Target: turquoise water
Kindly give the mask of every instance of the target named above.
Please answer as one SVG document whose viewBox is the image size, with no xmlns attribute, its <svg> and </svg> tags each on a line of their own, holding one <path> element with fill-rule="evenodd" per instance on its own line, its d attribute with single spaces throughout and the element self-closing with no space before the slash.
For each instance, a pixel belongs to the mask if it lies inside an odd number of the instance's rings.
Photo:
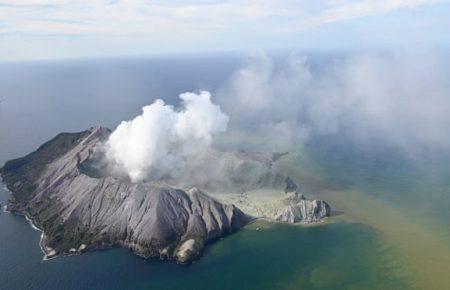
<svg viewBox="0 0 450 290">
<path fill-rule="evenodd" d="M 427 153 L 412 157 L 399 154 L 362 151 L 338 148 L 330 150 L 325 153 L 309 149 L 308 153 L 316 167 L 315 174 L 319 175 L 327 187 L 334 186 L 338 190 L 357 190 L 386 203 L 395 208 L 406 213 L 411 218 L 427 227 L 434 227 L 434 234 L 444 237 L 448 240 L 450 252 L 450 229 L 448 225 L 450 221 L 450 157 L 447 152 L 436 154 Z"/>
<path fill-rule="evenodd" d="M 215 243 L 206 249 L 204 256 L 192 266 L 182 266 L 174 263 L 142 259 L 123 249 L 90 252 L 82 255 L 44 261 L 38 245 L 40 233 L 32 229 L 23 217 L 2 212 L 0 216 L 0 289 L 350 289 L 410 289 L 423 287 L 429 280 L 444 281 L 439 269 L 447 270 L 450 266 L 446 259 L 449 250 L 450 195 L 448 191 L 450 179 L 447 156 L 419 160 L 409 160 L 378 152 L 371 154 L 340 148 L 321 147 L 316 145 L 304 151 L 304 159 L 294 161 L 302 189 L 319 194 L 322 190 L 330 190 L 334 194 L 324 195 L 342 211 L 327 224 L 313 227 L 266 224 L 251 225 L 239 232 Z M 112 128 L 120 121 L 138 114 L 141 106 L 150 103 L 158 96 L 175 102 L 177 93 L 202 88 L 214 90 L 222 80 L 230 74 L 236 61 L 207 59 L 199 60 L 174 60 L 156 60 L 21 64 L 0 64 L 0 89 L 2 102 L 0 106 L 0 164 L 12 158 L 24 155 L 61 131 L 75 131 L 99 124 Z M 421 264 L 432 273 L 421 284 L 414 281 Z M 9 194 L 0 188 L 0 203 L 4 204 Z M 438 257 L 437 263 L 427 257 Z M 436 289 L 444 289 L 442 282 Z"/>
<path fill-rule="evenodd" d="M 0 234 L 0 284 L 8 289 L 351 289 L 406 289 L 407 283 L 394 263 L 387 258 L 392 250 L 380 243 L 374 230 L 361 224 L 347 223 L 333 223 L 321 226 L 303 228 L 289 225 L 254 224 L 231 236 L 227 237 L 208 247 L 203 257 L 193 265 L 184 266 L 173 263 L 142 259 L 123 249 L 119 249 L 91 252 L 82 255 L 55 259 L 44 262 L 38 244 L 40 233 L 32 229 L 26 220 L 22 217 L 5 213 L 0 213 L 0 226 L 2 230 Z"/>
</svg>

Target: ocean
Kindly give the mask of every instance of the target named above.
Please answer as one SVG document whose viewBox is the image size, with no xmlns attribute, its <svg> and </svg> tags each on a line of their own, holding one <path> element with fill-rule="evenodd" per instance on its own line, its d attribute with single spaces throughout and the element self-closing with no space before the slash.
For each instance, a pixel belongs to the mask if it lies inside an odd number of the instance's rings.
<svg viewBox="0 0 450 290">
<path fill-rule="evenodd" d="M 285 170 L 300 183 L 302 189 L 328 201 L 337 212 L 328 222 L 315 226 L 297 226 L 257 222 L 208 246 L 202 258 L 191 265 L 178 265 L 172 262 L 142 259 L 123 249 L 110 249 L 44 261 L 39 246 L 40 232 L 33 229 L 24 217 L 4 212 L 0 212 L 0 289 L 445 289 L 450 287 L 450 279 L 446 273 L 450 267 L 450 182 L 449 157 L 441 155 L 415 159 L 402 157 L 394 152 L 379 150 L 356 150 L 353 144 L 337 144 L 317 139 L 299 150 L 300 154 L 285 164 Z M 140 113 L 140 108 L 159 98 L 176 105 L 178 93 L 202 89 L 216 91 L 244 60 L 232 55 L 168 58 L 94 59 L 0 64 L 0 163 L 27 154 L 58 133 L 79 131 L 98 124 L 114 129 L 121 120 L 129 119 Z M 2 187 L 0 191 L 0 203 L 4 205 L 10 194 Z"/>
</svg>

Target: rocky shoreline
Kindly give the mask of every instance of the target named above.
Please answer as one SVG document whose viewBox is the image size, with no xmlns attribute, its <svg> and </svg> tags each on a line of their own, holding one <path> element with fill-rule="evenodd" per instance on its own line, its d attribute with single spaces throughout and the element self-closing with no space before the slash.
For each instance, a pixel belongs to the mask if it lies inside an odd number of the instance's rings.
<svg viewBox="0 0 450 290">
<path fill-rule="evenodd" d="M 331 208 L 324 200 L 308 199 L 302 194 L 295 191 L 285 193 L 278 189 L 262 189 L 245 192 L 239 194 L 227 193 L 212 193 L 212 196 L 222 202 L 234 204 L 245 213 L 257 219 L 261 219 L 270 222 L 278 222 L 304 225 L 320 223 L 328 219 L 331 214 Z"/>
<path fill-rule="evenodd" d="M 145 258 L 156 258 L 174 260 L 181 263 L 188 263 L 198 258 L 206 244 L 237 230 L 252 219 L 246 215 L 233 205 L 221 204 L 196 188 L 186 191 L 180 189 L 155 185 L 146 182 L 134 184 L 111 177 L 98 178 L 89 176 L 80 171 L 80 164 L 88 159 L 95 145 L 103 141 L 111 132 L 104 128 L 99 127 L 78 133 L 63 133 L 43 145 L 36 151 L 22 158 L 6 162 L 1 171 L 2 178 L 12 195 L 7 204 L 7 210 L 25 215 L 31 221 L 35 228 L 42 230 L 41 247 L 47 258 L 80 253 L 86 250 L 115 247 L 124 247 Z M 186 244 L 189 239 L 195 241 Z"/>
<path fill-rule="evenodd" d="M 27 156 L 9 161 L 0 169 L 0 174 L 7 188 L 12 194 L 6 205 L 8 211 L 24 215 L 34 229 L 41 231 L 40 247 L 44 254 L 44 259 L 79 254 L 89 250 L 102 249 L 114 247 L 124 247 L 145 258 L 157 258 L 165 260 L 174 260 L 180 263 L 189 263 L 200 257 L 206 245 L 238 230 L 254 219 L 232 203 L 220 202 L 206 193 L 194 187 L 188 190 L 148 182 L 132 183 L 110 176 L 91 176 L 85 169 L 84 162 L 88 161 L 95 147 L 106 139 L 111 132 L 105 128 L 98 127 L 77 133 L 61 133 Z M 319 222 L 329 215 L 329 206 L 325 203 L 298 198 L 285 205 L 276 220 L 286 222 Z M 262 166 L 271 166 L 261 154 L 236 154 L 226 153 L 234 158 L 256 158 L 265 162 Z"/>
</svg>

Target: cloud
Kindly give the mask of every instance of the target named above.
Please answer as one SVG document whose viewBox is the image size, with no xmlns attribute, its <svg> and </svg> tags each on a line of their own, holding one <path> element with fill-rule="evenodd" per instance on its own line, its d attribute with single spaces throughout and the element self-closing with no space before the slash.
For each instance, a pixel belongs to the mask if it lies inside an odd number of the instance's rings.
<svg viewBox="0 0 450 290">
<path fill-rule="evenodd" d="M 44 35 L 95 35 L 124 36 L 136 35 L 141 36 L 170 36 L 169 33 L 184 37 L 196 35 L 207 35 L 211 36 L 215 33 L 244 30 L 254 32 L 264 30 L 269 33 L 282 30 L 289 31 L 302 30 L 323 25 L 329 23 L 385 13 L 399 9 L 412 8 L 446 1 L 429 0 L 397 1 L 388 0 L 378 1 L 319 1 L 315 3 L 308 1 L 293 1 L 289 0 L 275 1 L 243 1 L 239 0 L 223 1 L 135 1 L 131 0 L 109 1 L 96 0 L 86 1 L 68 1 L 36 0 L 10 1 L 1 1 L 0 12 L 0 18 L 3 24 L 0 28 L 0 33 L 5 34 Z"/>
<path fill-rule="evenodd" d="M 412 9 L 421 6 L 434 4 L 446 1 L 434 0 L 405 0 L 383 1 L 378 1 L 366 0 L 364 1 L 344 1 L 339 4 L 341 5 L 336 5 L 326 8 L 317 15 L 296 21 L 286 28 L 286 31 L 304 30 L 309 28 L 316 27 L 339 21 L 345 21 L 370 16 L 378 15 L 387 13 L 401 9 Z"/>
<path fill-rule="evenodd" d="M 338 47 L 351 48 L 367 45 L 400 44 L 414 42 L 436 45 L 449 44 L 449 39 L 445 30 L 449 23 L 448 9 L 447 0 L 424 0 L 402 1 L 398 0 L 366 1 L 343 0 L 301 1 L 286 0 L 274 1 L 269 0 L 187 1 L 90 0 L 59 1 L 53 0 L 25 0 L 21 1 L 3 0 L 0 4 L 0 60 L 50 59 L 72 57 L 175 53 L 190 53 L 194 52 L 290 48 L 294 47 L 331 49 Z M 360 23 L 376 15 L 377 22 Z M 385 21 L 390 14 L 395 21 Z"/>
<path fill-rule="evenodd" d="M 448 62 L 442 56 L 432 53 L 403 53 L 399 54 L 362 54 L 320 61 L 320 65 L 315 64 L 306 57 L 293 55 L 276 61 L 264 55 L 258 55 L 250 58 L 248 64 L 236 72 L 217 94 L 221 103 L 231 118 L 231 129 L 241 128 L 264 135 L 275 143 L 298 146 L 316 137 L 335 139 L 347 138 L 354 142 L 368 146 L 375 144 L 399 148 L 408 154 L 415 154 L 423 150 L 448 150 L 450 146 L 450 81 L 448 74 Z"/>
<path fill-rule="evenodd" d="M 228 116 L 223 113 L 219 107 L 211 102 L 211 96 L 209 92 L 203 91 L 198 94 L 192 93 L 185 93 L 180 95 L 182 106 L 180 112 L 158 98 L 153 104 L 143 107 L 143 113 L 132 120 L 122 122 L 110 136 L 103 149 L 106 157 L 109 161 L 113 172 L 124 172 L 134 183 L 146 179 L 156 179 L 173 176 L 185 168 L 187 160 L 208 149 L 216 135 L 227 130 Z"/>
</svg>

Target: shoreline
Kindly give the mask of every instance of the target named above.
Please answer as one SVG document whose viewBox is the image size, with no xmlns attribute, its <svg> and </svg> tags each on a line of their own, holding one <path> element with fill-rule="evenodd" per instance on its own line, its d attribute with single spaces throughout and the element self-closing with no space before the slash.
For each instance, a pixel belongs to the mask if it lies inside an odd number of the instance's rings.
<svg viewBox="0 0 450 290">
<path fill-rule="evenodd" d="M 239 193 L 208 192 L 208 195 L 222 203 L 227 204 L 232 204 L 254 220 L 261 220 L 273 223 L 288 224 L 298 226 L 309 226 L 320 225 L 329 222 L 330 217 L 335 216 L 333 209 L 330 210 L 330 215 L 314 221 L 303 220 L 295 222 L 284 221 L 276 219 L 277 214 L 287 206 L 284 202 L 287 195 L 282 189 L 272 188 L 263 188 L 261 189 L 251 190 Z M 311 201 L 317 199 L 317 197 L 311 194 L 307 194 L 298 193 L 303 196 L 307 196 L 307 200 Z"/>
<path fill-rule="evenodd" d="M 7 203 L 5 205 L 1 206 L 4 213 L 10 214 L 18 216 L 23 216 L 29 224 L 33 230 L 40 232 L 39 248 L 44 255 L 43 256 L 42 261 L 48 261 L 60 257 L 65 257 L 78 255 L 83 254 L 79 249 L 72 253 L 67 253 L 50 255 L 51 251 L 47 254 L 44 243 L 45 233 L 43 230 L 36 226 L 32 219 L 27 214 L 17 211 L 12 211 L 8 210 Z M 3 186 L 4 192 L 10 196 L 6 199 L 6 203 L 9 199 L 14 193 L 10 191 L 5 184 L 1 178 L 0 182 Z M 86 249 L 86 245 L 82 244 L 84 246 L 82 250 Z"/>
<path fill-rule="evenodd" d="M 42 261 L 48 261 L 56 258 L 73 256 L 82 254 L 83 253 L 78 250 L 75 251 L 77 252 L 69 253 L 55 254 L 51 255 L 46 252 L 44 243 L 45 233 L 42 229 L 38 228 L 33 222 L 31 218 L 30 218 L 25 214 L 20 213 L 21 216 L 22 214 L 29 223 L 33 229 L 40 232 L 41 233 L 40 237 L 39 246 L 41 250 L 44 255 L 42 259 Z M 55 251 L 53 249 L 49 252 L 51 253 L 51 251 Z M 14 213 L 9 213 L 12 214 L 16 214 Z"/>
<path fill-rule="evenodd" d="M 29 223 L 33 229 L 40 232 L 41 233 L 40 237 L 39 246 L 44 256 L 41 260 L 46 261 L 54 258 L 57 256 L 51 257 L 49 258 L 44 248 L 43 241 L 45 235 L 44 231 L 38 228 L 33 222 L 26 214 L 22 214 Z M 12 212 L 11 214 L 13 214 Z"/>
<path fill-rule="evenodd" d="M 250 195 L 254 198 L 246 199 L 247 207 L 243 206 L 235 198 L 244 195 L 248 197 L 250 192 L 238 194 L 226 194 L 208 193 L 209 196 L 215 199 L 219 198 L 225 201 L 229 204 L 233 204 L 240 209 L 251 219 L 246 226 L 254 224 L 258 222 L 262 222 L 274 225 L 279 224 L 283 224 L 291 226 L 310 227 L 323 225 L 329 223 L 330 221 L 328 217 L 318 221 L 312 222 L 305 222 L 303 221 L 294 223 L 288 222 L 278 221 L 264 210 L 269 205 L 272 211 L 280 206 L 280 197 L 285 196 L 282 191 L 273 189 L 267 190 L 262 189 L 262 190 L 251 191 Z M 80 245 L 81 249 L 71 249 L 72 252 L 56 254 L 55 249 L 46 246 L 44 241 L 46 236 L 44 231 L 35 224 L 32 218 L 25 213 L 17 211 L 9 211 L 6 203 L 3 207 L 3 211 L 6 213 L 24 216 L 31 227 L 33 229 L 40 232 L 39 247 L 43 254 L 42 261 L 48 261 L 60 257 L 68 257 L 82 254 L 87 247 L 85 244 Z M 264 192 L 263 199 L 267 199 L 262 203 L 254 202 L 255 193 L 259 196 L 260 191 Z M 11 196 L 14 194 L 1 181 L 6 192 Z M 248 206 L 258 211 L 260 215 L 255 215 L 255 212 L 248 211 L 249 207 Z M 90 249 L 95 250 L 95 247 Z M 271 193 L 268 196 L 267 193 Z"/>
<path fill-rule="evenodd" d="M 45 246 L 44 246 L 43 242 L 45 235 L 44 231 L 35 225 L 32 219 L 25 214 L 21 212 L 13 211 L 15 212 L 9 211 L 6 203 L 3 207 L 2 205 L 2 211 L 5 213 L 14 215 L 19 216 L 23 216 L 25 219 L 29 224 L 33 230 L 40 232 L 39 248 L 44 255 L 42 259 L 42 261 L 47 261 L 56 258 L 61 256 L 59 255 L 49 256 L 45 250 Z M 0 180 L 6 193 L 10 195 L 10 196 L 13 194 L 6 186 L 3 182 L 4 181 Z"/>
</svg>

